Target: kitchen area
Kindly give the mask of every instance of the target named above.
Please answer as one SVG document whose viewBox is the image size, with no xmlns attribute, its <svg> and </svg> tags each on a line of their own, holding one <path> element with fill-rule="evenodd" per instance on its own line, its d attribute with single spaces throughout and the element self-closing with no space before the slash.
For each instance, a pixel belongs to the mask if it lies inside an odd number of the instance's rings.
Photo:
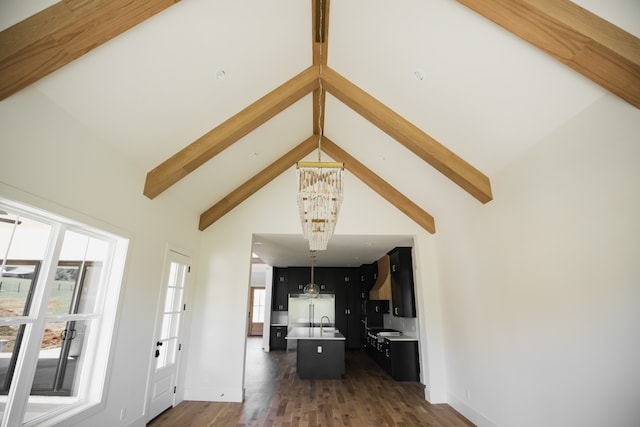
<svg viewBox="0 0 640 427">
<path fill-rule="evenodd" d="M 392 248 L 376 261 L 355 267 L 316 267 L 298 266 L 274 267 L 269 335 L 269 351 L 296 351 L 298 377 L 305 379 L 339 379 L 345 376 L 345 351 L 363 351 L 396 381 L 420 381 L 419 337 L 416 309 L 413 270 L 412 247 L 402 246 Z M 317 288 L 309 290 L 310 283 Z"/>
</svg>

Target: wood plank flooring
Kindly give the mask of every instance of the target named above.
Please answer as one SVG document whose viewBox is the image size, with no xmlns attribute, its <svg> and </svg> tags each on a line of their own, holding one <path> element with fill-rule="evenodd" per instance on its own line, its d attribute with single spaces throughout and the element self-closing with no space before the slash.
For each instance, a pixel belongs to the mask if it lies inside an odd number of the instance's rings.
<svg viewBox="0 0 640 427">
<path fill-rule="evenodd" d="M 266 353 L 261 350 L 261 338 L 248 338 L 245 401 L 241 403 L 228 403 L 185 401 L 165 412 L 151 422 L 148 427 L 216 427 L 220 426 L 253 427 L 381 427 L 385 426 L 394 427 L 451 427 L 474 426 L 447 404 L 432 405 L 424 400 L 423 385 L 417 382 L 396 382 L 381 369 L 362 351 L 348 351 L 346 355 L 346 372 L 343 380 L 302 380 L 297 377 L 295 352 L 278 351 Z"/>
</svg>

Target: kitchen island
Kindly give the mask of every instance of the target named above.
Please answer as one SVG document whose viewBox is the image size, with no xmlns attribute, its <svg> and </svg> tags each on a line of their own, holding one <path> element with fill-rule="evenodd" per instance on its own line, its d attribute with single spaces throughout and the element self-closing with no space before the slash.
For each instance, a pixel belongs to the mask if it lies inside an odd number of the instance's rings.
<svg viewBox="0 0 640 427">
<path fill-rule="evenodd" d="M 341 379 L 345 369 L 345 336 L 334 328 L 306 327 L 294 327 L 288 334 L 286 340 L 297 340 L 297 372 L 299 377 L 303 379 Z"/>
</svg>

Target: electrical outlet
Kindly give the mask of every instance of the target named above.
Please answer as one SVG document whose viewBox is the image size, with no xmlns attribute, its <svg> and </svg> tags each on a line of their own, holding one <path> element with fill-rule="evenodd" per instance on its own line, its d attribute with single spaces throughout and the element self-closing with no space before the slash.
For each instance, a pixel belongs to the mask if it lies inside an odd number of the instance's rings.
<svg viewBox="0 0 640 427">
<path fill-rule="evenodd" d="M 471 395 L 469 390 L 467 388 L 465 391 L 466 394 L 466 398 L 469 402 L 471 399 Z"/>
</svg>

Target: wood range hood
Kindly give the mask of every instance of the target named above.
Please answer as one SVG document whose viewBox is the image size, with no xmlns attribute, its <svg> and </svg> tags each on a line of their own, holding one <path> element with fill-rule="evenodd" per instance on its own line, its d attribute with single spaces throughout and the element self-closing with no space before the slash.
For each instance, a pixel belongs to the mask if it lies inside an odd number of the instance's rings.
<svg viewBox="0 0 640 427">
<path fill-rule="evenodd" d="M 377 265 L 378 271 L 375 283 L 370 291 L 369 296 L 369 300 L 392 300 L 390 265 L 390 260 L 389 255 L 386 254 L 377 261 Z"/>
</svg>

